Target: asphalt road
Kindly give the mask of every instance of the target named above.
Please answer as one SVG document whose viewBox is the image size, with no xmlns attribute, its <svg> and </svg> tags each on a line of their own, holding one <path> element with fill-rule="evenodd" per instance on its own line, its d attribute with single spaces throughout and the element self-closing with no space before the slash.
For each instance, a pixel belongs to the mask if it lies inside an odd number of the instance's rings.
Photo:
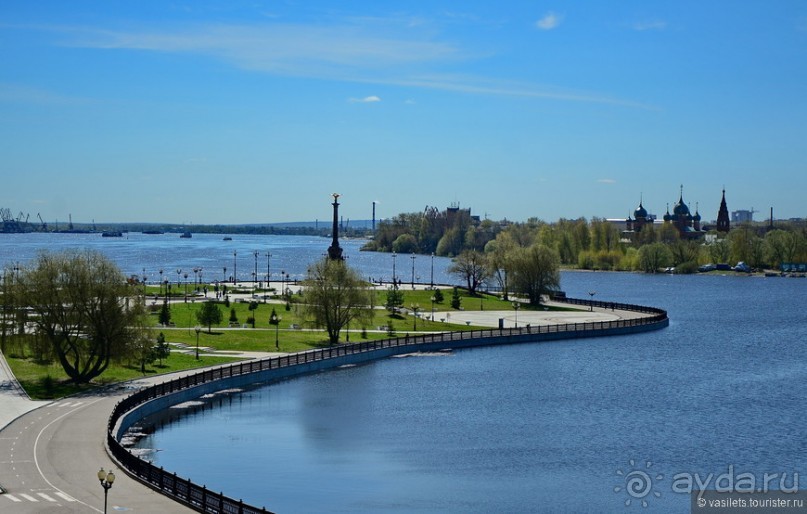
<svg viewBox="0 0 807 514">
<path fill-rule="evenodd" d="M 129 477 L 115 466 L 104 449 L 106 421 L 116 402 L 130 391 L 119 389 L 68 398 L 37 409 L 17 419 L 0 432 L 0 486 L 5 492 L 0 495 L 0 513 L 104 513 L 104 491 L 96 476 L 101 467 L 115 472 L 116 479 L 108 494 L 108 512 L 173 513 L 193 512 L 170 499 L 155 492 Z"/>
</svg>

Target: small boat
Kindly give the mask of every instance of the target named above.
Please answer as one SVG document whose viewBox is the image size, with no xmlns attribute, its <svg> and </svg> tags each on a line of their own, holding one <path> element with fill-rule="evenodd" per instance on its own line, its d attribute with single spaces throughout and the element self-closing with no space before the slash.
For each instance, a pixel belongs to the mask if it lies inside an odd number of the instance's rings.
<svg viewBox="0 0 807 514">
<path fill-rule="evenodd" d="M 143 233 L 141 234 L 154 235 L 160 235 L 164 233 L 163 231 L 155 230 L 146 230 L 141 232 Z"/>
<path fill-rule="evenodd" d="M 122 232 L 120 231 L 103 231 L 101 235 L 103 236 L 101 237 L 122 237 Z"/>
<path fill-rule="evenodd" d="M 228 236 L 223 238 L 224 241 L 232 241 L 232 237 L 231 237 Z"/>
<path fill-rule="evenodd" d="M 192 238 L 192 236 L 191 232 L 185 232 L 178 237 L 182 238 Z"/>
</svg>

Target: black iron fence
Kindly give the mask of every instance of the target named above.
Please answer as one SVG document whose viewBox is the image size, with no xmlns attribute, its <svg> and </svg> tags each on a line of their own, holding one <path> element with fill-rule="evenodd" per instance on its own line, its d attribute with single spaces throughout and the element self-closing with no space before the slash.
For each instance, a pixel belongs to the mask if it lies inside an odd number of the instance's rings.
<svg viewBox="0 0 807 514">
<path fill-rule="evenodd" d="M 115 406 L 108 422 L 107 443 L 110 452 L 124 469 L 147 485 L 183 504 L 200 512 L 215 514 L 253 514 L 270 512 L 263 508 L 255 507 L 200 486 L 139 458 L 123 447 L 114 435 L 115 424 L 128 412 L 146 402 L 213 381 L 275 369 L 285 368 L 352 355 L 393 348 L 448 343 L 452 346 L 463 346 L 462 342 L 474 341 L 484 344 L 485 339 L 496 338 L 498 343 L 507 343 L 538 339 L 543 335 L 555 334 L 551 338 L 562 338 L 563 333 L 573 337 L 582 335 L 593 336 L 624 328 L 666 324 L 667 312 L 657 308 L 619 303 L 567 298 L 559 301 L 571 304 L 615 310 L 631 311 L 647 314 L 636 318 L 597 322 L 558 324 L 447 332 L 394 338 L 356 343 L 300 352 L 279 357 L 248 361 L 206 370 L 146 388 L 125 398 Z"/>
</svg>

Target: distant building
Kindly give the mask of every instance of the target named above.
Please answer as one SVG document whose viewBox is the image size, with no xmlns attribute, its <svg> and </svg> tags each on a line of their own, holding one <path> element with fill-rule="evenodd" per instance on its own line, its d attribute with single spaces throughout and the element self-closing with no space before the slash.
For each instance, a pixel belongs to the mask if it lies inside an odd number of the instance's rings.
<svg viewBox="0 0 807 514">
<path fill-rule="evenodd" d="M 728 233 L 730 229 L 730 223 L 729 218 L 728 211 L 725 198 L 725 189 L 723 189 L 721 202 L 718 213 L 716 231 Z"/>
<path fill-rule="evenodd" d="M 749 210 L 739 210 L 731 212 L 731 221 L 736 223 L 753 222 L 753 212 L 755 211 Z"/>
<path fill-rule="evenodd" d="M 698 211 L 697 204 L 694 215 L 683 199 L 683 186 L 681 186 L 680 196 L 671 213 L 668 205 L 666 213 L 663 217 L 663 223 L 668 223 L 674 225 L 682 239 L 699 239 L 705 236 L 707 230 L 701 224 L 702 218 Z M 643 205 L 641 198 L 639 205 L 633 212 L 633 217 L 629 216 L 624 222 L 625 229 L 622 233 L 622 239 L 631 241 L 635 239 L 636 234 L 640 233 L 644 228 L 657 222 L 655 215 L 649 214 L 647 210 Z M 725 200 L 725 190 L 724 190 L 718 214 L 717 230 L 727 232 L 729 228 L 729 218 Z"/>
<path fill-rule="evenodd" d="M 679 201 L 674 205 L 672 215 L 669 211 L 669 207 L 663 219 L 665 223 L 672 223 L 679 232 L 679 236 L 683 239 L 694 239 L 702 237 L 705 233 L 701 228 L 701 217 L 696 207 L 695 215 L 692 215 L 689 208 L 683 200 L 683 184 L 680 191 Z"/>
</svg>

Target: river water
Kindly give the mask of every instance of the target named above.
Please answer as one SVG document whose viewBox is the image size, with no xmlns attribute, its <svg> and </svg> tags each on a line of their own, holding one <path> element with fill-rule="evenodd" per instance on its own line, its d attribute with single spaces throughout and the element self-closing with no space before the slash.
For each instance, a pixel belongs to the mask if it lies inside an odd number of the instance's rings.
<svg viewBox="0 0 807 514">
<path fill-rule="evenodd" d="M 186 272 L 191 283 L 195 278 L 193 268 L 202 268 L 202 280 L 210 282 L 231 277 L 236 274 L 239 281 L 251 282 L 256 271 L 258 280 L 266 280 L 267 270 L 273 281 L 280 280 L 280 272 L 287 272 L 291 280 L 303 279 L 309 266 L 325 255 L 332 239 L 313 236 L 251 235 L 232 235 L 232 240 L 226 242 L 221 234 L 196 234 L 185 240 L 175 233 L 151 235 L 138 233 L 128 233 L 121 237 L 103 237 L 99 234 L 41 233 L 0 234 L 0 266 L 24 265 L 43 250 L 54 251 L 92 249 L 104 253 L 128 276 L 147 277 L 148 284 L 167 279 L 173 283 L 184 282 Z M 358 251 L 366 241 L 343 239 L 340 244 L 349 265 L 361 271 L 363 276 L 369 279 L 390 281 L 393 274 L 404 283 L 415 281 L 426 283 L 451 283 L 456 281 L 445 272 L 451 261 L 445 257 L 415 256 L 414 261 L 409 254 L 397 255 Z M 179 268 L 182 272 L 178 278 L 176 272 Z"/>
<path fill-rule="evenodd" d="M 649 276 L 640 274 L 564 272 L 561 285 L 569 295 L 649 305 L 667 309 L 672 323 L 664 330 L 638 335 L 461 350 L 446 355 L 394 358 L 259 387 L 220 398 L 212 408 L 187 413 L 141 441 L 140 447 L 157 449 L 153 462 L 210 488 L 281 513 L 476 512 L 690 512 L 689 484 L 754 479 L 757 487 L 775 474 L 771 487 L 807 485 L 807 394 L 807 279 L 734 276 Z M 146 260 L 151 268 L 195 265 L 207 257 L 213 270 L 232 253 L 217 236 L 195 237 L 192 251 L 174 235 L 157 249 L 127 241 L 113 242 L 121 251 L 112 255 L 124 270 L 136 273 Z M 291 273 L 304 274 L 306 260 L 319 258 L 328 240 L 291 238 L 266 244 Z M 344 243 L 352 264 L 370 262 L 364 275 L 391 276 L 391 255 L 358 254 L 358 243 Z M 429 257 L 416 258 L 416 274 L 427 277 Z M 21 254 L 9 259 L 7 239 L 0 238 L 4 261 L 26 258 Z M 628 492 L 629 477 L 644 479 L 641 489 Z M 259 242 L 236 243 L 247 255 Z M 448 260 L 435 258 L 435 267 L 443 273 Z M 217 249 L 204 257 L 204 244 Z"/>
</svg>

